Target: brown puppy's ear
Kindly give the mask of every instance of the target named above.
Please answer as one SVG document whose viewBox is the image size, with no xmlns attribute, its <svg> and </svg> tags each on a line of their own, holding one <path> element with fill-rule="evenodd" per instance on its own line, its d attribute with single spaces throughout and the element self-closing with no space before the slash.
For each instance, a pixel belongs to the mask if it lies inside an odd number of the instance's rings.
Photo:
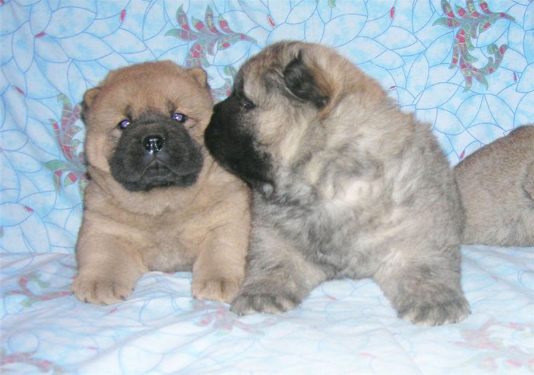
<svg viewBox="0 0 534 375">
<path fill-rule="evenodd" d="M 94 102 L 99 93 L 101 89 L 99 87 L 95 87 L 86 91 L 83 97 L 83 101 L 81 104 L 81 118 L 85 123 L 85 115 Z"/>
<path fill-rule="evenodd" d="M 313 104 L 317 109 L 321 110 L 325 109 L 332 100 L 332 91 L 327 81 L 319 69 L 312 65 L 307 65 L 303 58 L 302 51 L 300 51 L 298 56 L 289 63 L 285 68 L 283 72 L 284 82 L 287 88 L 294 96 L 303 101 Z"/>
<path fill-rule="evenodd" d="M 86 91 L 83 98 L 84 100 L 83 102 L 86 107 L 90 107 L 94 102 L 101 89 L 99 88 L 101 87 L 96 87 Z"/>
<path fill-rule="evenodd" d="M 200 68 L 196 67 L 198 68 L 192 68 L 187 70 L 188 72 L 203 88 L 208 86 L 207 77 L 208 79 L 207 74 L 204 69 Z"/>
</svg>

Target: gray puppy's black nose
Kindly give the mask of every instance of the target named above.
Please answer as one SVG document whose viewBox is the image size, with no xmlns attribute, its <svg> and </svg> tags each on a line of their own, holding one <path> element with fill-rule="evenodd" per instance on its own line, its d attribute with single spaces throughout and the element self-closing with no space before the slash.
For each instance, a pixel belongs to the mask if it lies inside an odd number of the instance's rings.
<svg viewBox="0 0 534 375">
<path fill-rule="evenodd" d="M 143 144 L 147 152 L 151 154 L 158 153 L 162 148 L 164 144 L 164 139 L 162 136 L 158 135 L 148 135 L 150 136 L 146 136 L 143 140 Z"/>
</svg>

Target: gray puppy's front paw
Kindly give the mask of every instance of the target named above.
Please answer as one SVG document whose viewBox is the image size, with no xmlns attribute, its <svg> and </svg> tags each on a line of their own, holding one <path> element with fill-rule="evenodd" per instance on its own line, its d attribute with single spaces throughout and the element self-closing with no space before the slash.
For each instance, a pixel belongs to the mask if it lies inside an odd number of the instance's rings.
<svg viewBox="0 0 534 375">
<path fill-rule="evenodd" d="M 278 295 L 266 293 L 246 293 L 246 292 L 238 295 L 231 304 L 231 311 L 239 315 L 243 315 L 255 313 L 260 313 L 277 314 L 292 310 L 300 303 L 297 298 L 289 295 Z"/>
<path fill-rule="evenodd" d="M 445 299 L 436 292 L 435 301 L 429 300 L 415 301 L 410 305 L 406 305 L 398 311 L 399 316 L 410 321 L 415 324 L 422 326 L 434 326 L 457 323 L 465 319 L 470 313 L 470 309 L 469 304 L 465 298 L 461 295 L 450 296 L 450 299 Z"/>
</svg>

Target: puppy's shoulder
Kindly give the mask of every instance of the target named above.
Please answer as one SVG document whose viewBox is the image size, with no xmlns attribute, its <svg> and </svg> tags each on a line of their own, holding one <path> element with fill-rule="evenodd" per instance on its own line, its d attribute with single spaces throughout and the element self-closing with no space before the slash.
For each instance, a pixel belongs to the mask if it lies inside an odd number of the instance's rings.
<svg viewBox="0 0 534 375">
<path fill-rule="evenodd" d="M 512 138 L 513 139 L 530 140 L 534 140 L 534 125 L 532 124 L 527 124 L 518 127 L 509 133 L 508 137 Z"/>
</svg>

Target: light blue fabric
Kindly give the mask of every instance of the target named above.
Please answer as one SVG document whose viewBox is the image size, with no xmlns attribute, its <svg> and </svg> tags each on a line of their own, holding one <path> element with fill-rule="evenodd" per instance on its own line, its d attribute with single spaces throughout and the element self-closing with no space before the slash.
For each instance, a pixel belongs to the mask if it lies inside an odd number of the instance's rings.
<svg viewBox="0 0 534 375">
<path fill-rule="evenodd" d="M 70 294 L 70 284 L 75 273 L 75 262 L 70 254 L 5 255 L 0 259 L 3 265 L 0 281 L 2 296 L 0 303 L 2 338 L 0 369 L 17 373 L 45 372 L 50 373 L 124 374 L 143 373 L 308 373 L 312 374 L 339 373 L 477 374 L 481 373 L 524 374 L 534 371 L 534 350 L 532 341 L 534 280 L 533 276 L 534 248 L 494 248 L 469 246 L 464 248 L 463 274 L 464 290 L 474 313 L 460 324 L 429 328 L 421 328 L 399 319 L 377 285 L 368 280 L 359 281 L 343 280 L 321 284 L 296 310 L 277 316 L 258 314 L 238 318 L 225 304 L 193 300 L 190 292 L 191 278 L 189 273 L 165 274 L 158 272 L 149 273 L 140 280 L 132 296 L 123 303 L 105 307 L 83 304 Z"/>
</svg>

